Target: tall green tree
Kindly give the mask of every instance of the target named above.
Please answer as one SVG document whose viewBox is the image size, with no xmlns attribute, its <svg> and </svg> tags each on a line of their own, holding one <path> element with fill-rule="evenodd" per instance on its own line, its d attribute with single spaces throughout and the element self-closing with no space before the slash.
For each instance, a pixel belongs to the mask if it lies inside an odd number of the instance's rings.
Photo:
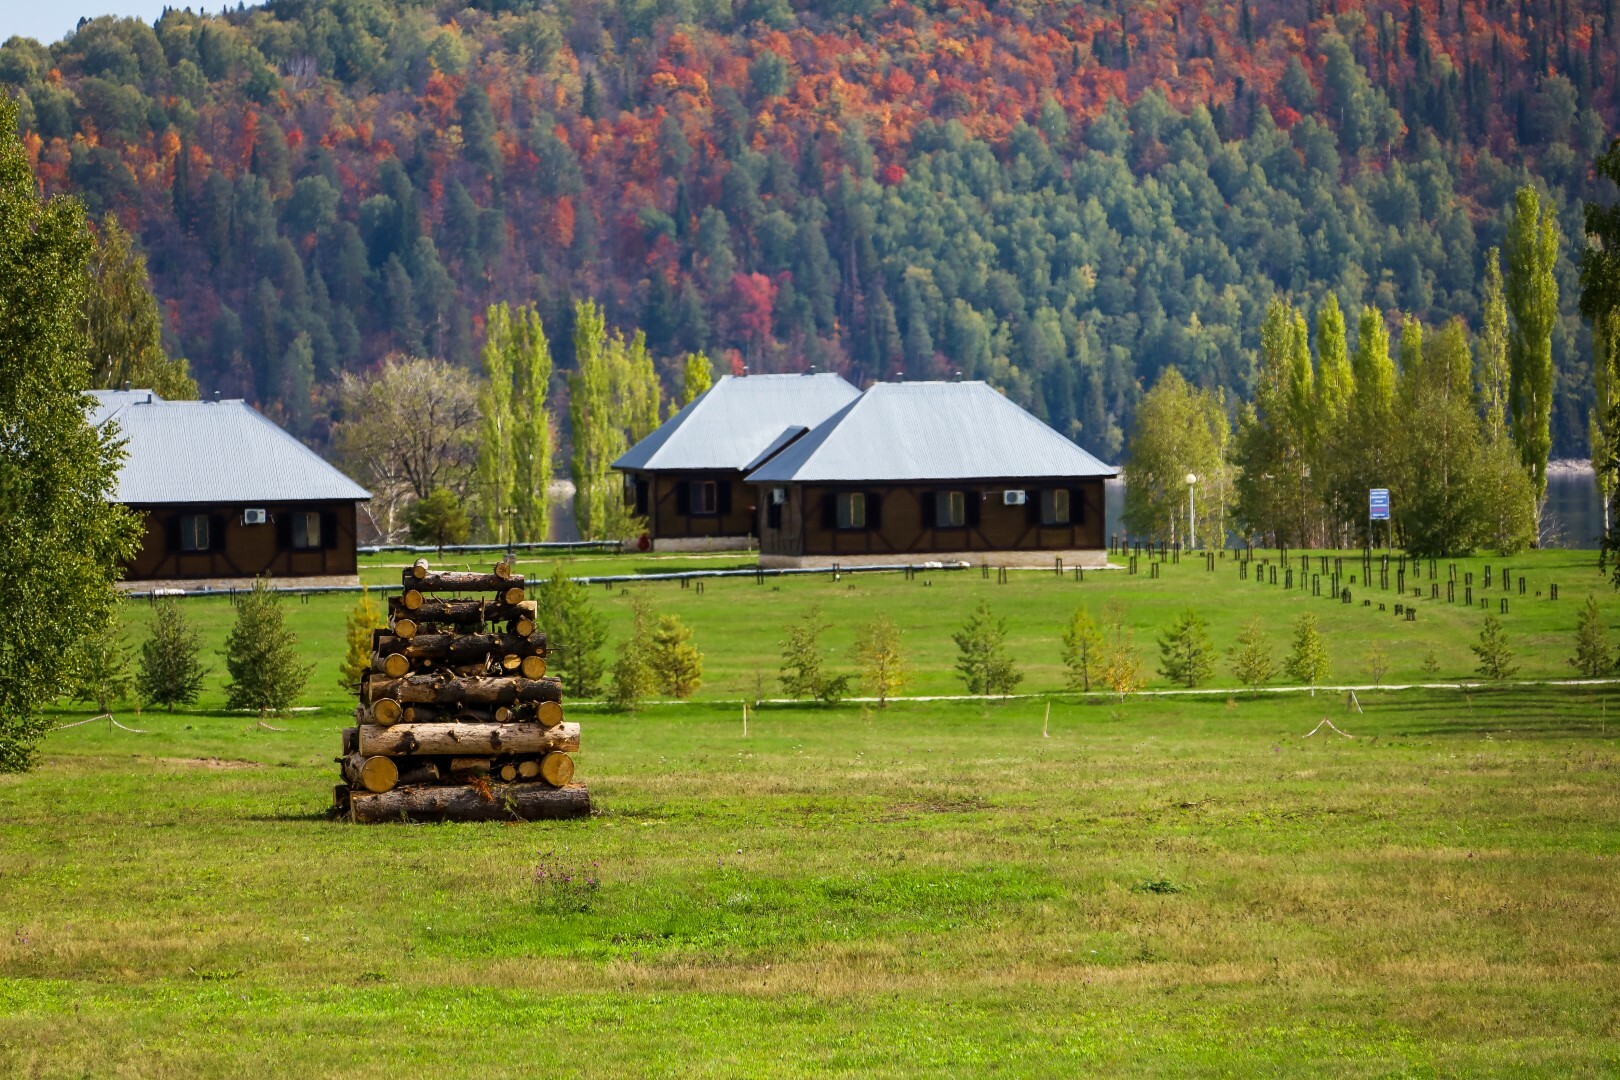
<svg viewBox="0 0 1620 1080">
<path fill-rule="evenodd" d="M 554 646 L 552 668 L 563 681 L 566 692 L 572 697 L 591 698 L 602 692 L 607 669 L 602 651 L 607 641 L 607 624 L 591 600 L 589 588 L 584 583 L 571 581 L 558 564 L 549 578 L 542 580 L 536 590 L 536 624 L 548 634 L 548 641 Z"/>
<path fill-rule="evenodd" d="M 1578 258 L 1581 291 L 1579 305 L 1581 313 L 1591 326 L 1593 343 L 1594 401 L 1590 421 L 1592 462 L 1605 503 L 1605 555 L 1610 551 L 1614 526 L 1611 505 L 1620 494 L 1620 402 L 1620 202 L 1609 203 L 1592 200 L 1584 208 L 1584 244 Z M 1620 186 L 1620 140 L 1616 140 L 1593 162 L 1596 175 Z"/>
<path fill-rule="evenodd" d="M 1553 385 L 1552 331 L 1559 317 L 1559 293 L 1555 273 L 1560 237 L 1555 214 L 1550 206 L 1544 209 L 1535 188 L 1527 185 L 1517 191 L 1513 216 L 1509 225 L 1506 246 L 1506 300 L 1513 320 L 1510 338 L 1510 403 L 1514 437 L 1522 464 L 1532 478 L 1538 509 L 1545 496 L 1547 463 L 1551 447 L 1550 423 Z"/>
<path fill-rule="evenodd" d="M 571 469 L 575 489 L 575 512 L 581 534 L 589 538 L 624 538 L 632 532 L 631 518 L 610 465 L 628 448 L 623 404 L 617 396 L 625 381 L 619 369 L 626 362 L 622 337 L 609 338 L 601 310 L 590 300 L 577 303 L 574 342 L 576 369 L 570 378 L 570 419 L 573 438 Z"/>
<path fill-rule="evenodd" d="M 687 355 L 684 361 L 681 391 L 678 406 L 683 407 L 696 399 L 711 387 L 713 380 L 713 367 L 707 355 L 702 352 L 695 352 Z"/>
<path fill-rule="evenodd" d="M 196 399 L 199 387 L 190 375 L 185 358 L 169 358 L 162 343 L 162 320 L 159 307 L 151 291 L 146 258 L 111 213 L 99 224 L 89 265 L 89 285 L 85 306 L 86 345 L 90 359 L 93 387 L 116 389 L 128 384 L 133 388 L 150 389 L 169 401 Z"/>
<path fill-rule="evenodd" d="M 1350 513 L 1349 525 L 1358 540 L 1372 537 L 1366 511 L 1369 488 L 1396 487 L 1402 435 L 1395 408 L 1396 374 L 1390 352 L 1388 330 L 1383 314 L 1369 304 L 1360 312 L 1357 348 L 1353 360 L 1354 389 L 1341 429 L 1335 440 L 1337 462 L 1334 483 L 1338 504 Z M 1399 490 L 1392 492 L 1392 499 L 1399 500 Z"/>
<path fill-rule="evenodd" d="M 1175 541 L 1186 539 L 1188 527 L 1188 487 L 1185 478 L 1190 472 L 1198 478 L 1192 493 L 1198 531 L 1210 546 L 1218 545 L 1225 533 L 1227 510 L 1231 497 L 1231 470 L 1227 461 L 1230 428 L 1224 403 L 1218 394 L 1191 387 L 1173 365 L 1164 369 L 1151 389 L 1142 397 L 1128 450 L 1124 516 L 1131 535 Z"/>
<path fill-rule="evenodd" d="M 480 516 L 492 535 L 514 542 L 544 541 L 548 535 L 549 495 L 554 439 L 547 400 L 553 363 L 539 312 L 527 304 L 511 310 L 504 302 L 486 309 L 486 340 L 481 354 L 485 377 L 480 393 L 480 431 L 476 486 Z"/>
<path fill-rule="evenodd" d="M 1195 688 L 1211 676 L 1214 668 L 1214 649 L 1207 632 L 1207 624 L 1196 611 L 1188 610 L 1178 615 L 1171 625 L 1159 638 L 1161 657 L 1160 673 L 1171 682 L 1190 688 Z"/>
<path fill-rule="evenodd" d="M 1317 338 L 1318 390 L 1315 412 L 1315 437 L 1310 467 L 1313 490 L 1322 507 L 1327 542 L 1342 544 L 1345 538 L 1345 527 L 1354 509 L 1344 504 L 1336 479 L 1339 468 L 1339 441 L 1345 425 L 1354 392 L 1355 381 L 1348 354 L 1345 320 L 1336 295 L 1329 291 L 1317 310 Z"/>
<path fill-rule="evenodd" d="M 1279 545 L 1296 546 L 1311 542 L 1315 503 L 1310 492 L 1312 448 L 1316 440 L 1316 409 L 1314 377 L 1304 316 L 1285 300 L 1273 298 L 1261 329 L 1260 367 L 1252 406 L 1244 412 L 1237 441 L 1237 490 L 1238 516 L 1248 531 L 1270 537 Z"/>
<path fill-rule="evenodd" d="M 476 508 L 484 529 L 497 543 L 515 541 L 510 521 L 516 509 L 511 506 L 512 479 L 514 475 L 513 450 L 515 419 L 513 415 L 513 363 L 509 344 L 511 336 L 510 310 L 504 302 L 487 308 L 485 340 L 480 356 L 484 380 L 478 391 L 479 428 L 474 487 Z"/>
<path fill-rule="evenodd" d="M 1482 425 L 1474 406 L 1472 387 L 1473 364 L 1466 327 L 1458 318 L 1433 337 L 1425 358 L 1403 373 L 1401 384 L 1401 413 L 1410 420 L 1402 446 L 1405 456 L 1401 502 L 1396 511 L 1408 550 L 1420 557 L 1467 555 L 1491 538 L 1491 514 L 1484 482 L 1486 464 Z M 1402 337 L 1415 336 L 1416 322 Z"/>
<path fill-rule="evenodd" d="M 207 669 L 201 661 L 201 643 L 199 634 L 189 625 L 178 602 L 170 599 L 159 602 L 155 610 L 149 638 L 142 645 L 136 691 L 147 705 L 160 705 L 172 712 L 175 705 L 191 705 L 198 699 Z M 366 642 L 369 655 L 370 633 L 368 628 Z"/>
<path fill-rule="evenodd" d="M 1487 441 L 1492 443 L 1508 437 L 1507 415 L 1510 379 L 1509 341 L 1510 329 L 1498 248 L 1491 247 L 1486 256 L 1480 339 L 1478 383 L 1480 387 L 1481 405 L 1486 425 Z"/>
<path fill-rule="evenodd" d="M 993 615 L 986 601 L 981 600 L 961 629 L 952 636 L 959 650 L 956 668 L 969 694 L 1004 695 L 1011 694 L 1022 678 L 1008 649 L 1006 620 Z"/>
<path fill-rule="evenodd" d="M 42 200 L 17 130 L 17 105 L 0 94 L 0 508 L 5 534 L 0 546 L 0 609 L 8 612 L 0 638 L 0 771 L 20 771 L 32 764 L 35 742 L 49 728 L 40 706 L 57 695 L 63 657 L 113 620 L 120 563 L 136 554 L 142 527 L 137 517 L 111 498 L 123 457 L 115 422 L 96 429 L 88 421 L 86 391 L 91 385 L 84 330 L 84 314 L 92 240 L 80 205 L 73 199 Z"/>
<path fill-rule="evenodd" d="M 269 713 L 282 713 L 296 703 L 316 665 L 303 663 L 296 634 L 286 626 L 279 595 L 274 591 L 267 576 L 261 576 L 239 602 L 236 619 L 225 640 L 224 656 L 230 679 L 226 686 L 227 703 L 230 708 L 256 711 L 261 717 Z"/>
</svg>

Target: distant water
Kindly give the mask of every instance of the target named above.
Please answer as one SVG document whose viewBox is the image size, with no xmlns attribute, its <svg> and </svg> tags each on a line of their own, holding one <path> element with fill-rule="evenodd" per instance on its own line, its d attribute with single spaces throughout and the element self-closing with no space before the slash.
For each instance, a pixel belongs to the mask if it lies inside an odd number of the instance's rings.
<svg viewBox="0 0 1620 1080">
<path fill-rule="evenodd" d="M 1544 517 L 1548 527 L 1551 547 L 1590 550 L 1598 548 L 1603 528 L 1603 506 L 1596 487 L 1594 475 L 1589 468 L 1565 467 L 1549 474 L 1547 504 Z M 1123 533 L 1124 482 L 1108 481 L 1105 490 L 1106 529 L 1109 536 Z"/>
</svg>

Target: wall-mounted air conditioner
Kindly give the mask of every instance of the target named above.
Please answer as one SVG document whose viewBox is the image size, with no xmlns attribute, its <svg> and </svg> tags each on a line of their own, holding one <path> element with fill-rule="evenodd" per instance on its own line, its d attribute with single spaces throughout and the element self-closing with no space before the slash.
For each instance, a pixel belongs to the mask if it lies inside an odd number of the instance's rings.
<svg viewBox="0 0 1620 1080">
<path fill-rule="evenodd" d="M 1024 490 L 1006 490 L 1003 494 L 1003 503 L 1008 506 L 1025 505 L 1028 496 Z"/>
<path fill-rule="evenodd" d="M 266 510 L 262 509 L 245 509 L 242 513 L 242 524 L 247 525 L 261 525 L 266 524 L 268 519 Z"/>
</svg>

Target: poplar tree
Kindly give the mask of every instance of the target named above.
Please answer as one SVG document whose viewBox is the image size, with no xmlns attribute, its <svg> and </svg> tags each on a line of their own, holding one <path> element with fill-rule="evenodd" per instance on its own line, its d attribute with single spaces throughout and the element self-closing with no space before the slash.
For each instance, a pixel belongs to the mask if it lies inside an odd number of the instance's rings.
<svg viewBox="0 0 1620 1080">
<path fill-rule="evenodd" d="M 1344 317 L 1335 294 L 1329 292 L 1317 312 L 1318 397 L 1316 415 L 1318 437 L 1311 467 L 1313 487 L 1325 513 L 1330 543 L 1342 543 L 1345 525 L 1354 509 L 1344 503 L 1336 480 L 1341 469 L 1340 442 L 1354 389 L 1354 377 L 1349 363 Z"/>
<path fill-rule="evenodd" d="M 7 626 L 0 634 L 0 771 L 21 771 L 32 764 L 35 744 L 50 726 L 39 708 L 58 694 L 63 659 L 113 620 L 120 562 L 136 554 L 142 527 L 137 516 L 111 499 L 123 458 L 115 422 L 97 429 L 88 422 L 85 391 L 91 385 L 83 322 L 91 239 L 80 204 L 70 198 L 41 199 L 17 130 L 17 105 L 0 94 L 0 514 L 5 534 L 0 546 L 0 610 L 7 612 Z"/>
<path fill-rule="evenodd" d="M 1531 476 L 1538 512 L 1547 490 L 1546 468 L 1551 446 L 1550 425 L 1553 370 L 1551 335 L 1559 314 L 1559 299 L 1555 268 L 1560 240 L 1556 219 L 1550 207 L 1544 212 L 1536 189 L 1527 185 L 1517 191 L 1514 214 L 1507 233 L 1507 256 L 1506 297 L 1513 324 L 1510 339 L 1510 403 L 1514 437 L 1522 465 Z"/>
<path fill-rule="evenodd" d="M 485 342 L 481 356 L 486 381 L 480 391 L 480 440 L 477 471 L 479 512 L 492 535 L 515 542 L 543 541 L 548 536 L 553 439 L 549 408 L 546 403 L 552 368 L 549 346 L 538 312 L 526 305 L 513 310 L 504 303 L 487 308 Z"/>
<path fill-rule="evenodd" d="M 1536 538 L 1536 497 L 1529 473 L 1523 469 L 1507 421 L 1510 379 L 1509 339 L 1510 329 L 1498 248 L 1492 248 L 1487 252 L 1478 361 L 1480 404 L 1483 414 L 1484 468 L 1482 496 L 1490 519 L 1489 545 L 1505 555 L 1524 549 Z"/>
<path fill-rule="evenodd" d="M 576 304 L 574 342 L 576 371 L 570 378 L 570 419 L 573 437 L 571 469 L 575 489 L 575 511 L 581 535 L 590 538 L 610 538 L 610 464 L 628 448 L 614 414 L 612 361 L 602 311 L 590 300 Z"/>
<path fill-rule="evenodd" d="M 487 308 L 485 341 L 480 355 L 484 379 L 479 391 L 479 437 L 475 485 L 478 514 L 491 537 L 498 543 L 513 539 L 508 529 L 511 483 L 513 472 L 513 425 L 512 404 L 513 378 L 510 353 L 506 345 L 510 337 L 510 313 L 506 303 Z"/>
<path fill-rule="evenodd" d="M 614 373 L 619 381 L 618 396 L 622 406 L 628 444 L 632 445 L 650 435 L 660 424 L 661 389 L 643 331 L 637 330 L 627 344 L 620 342 L 622 363 L 616 366 Z"/>
<path fill-rule="evenodd" d="M 1491 518 L 1484 491 L 1485 455 L 1481 425 L 1472 396 L 1472 360 L 1466 328 L 1460 319 L 1451 321 L 1432 341 L 1425 356 L 1420 360 L 1419 325 L 1412 319 L 1403 332 L 1402 355 L 1408 352 L 1407 339 L 1411 337 L 1413 361 L 1402 376 L 1402 413 L 1415 419 L 1401 443 L 1406 456 L 1401 505 L 1396 509 L 1409 552 L 1422 557 L 1466 555 L 1491 538 Z"/>
<path fill-rule="evenodd" d="M 1340 464 L 1336 486 L 1340 503 L 1350 511 L 1356 537 L 1371 539 L 1365 509 L 1369 488 L 1393 486 L 1401 436 L 1395 415 L 1395 370 L 1390 356 L 1388 332 L 1382 313 L 1370 305 L 1361 309 L 1357 347 L 1352 363 L 1354 386 L 1337 445 Z"/>
<path fill-rule="evenodd" d="M 1588 202 L 1584 209 L 1585 242 L 1578 259 L 1581 290 L 1579 309 L 1592 328 L 1595 401 L 1591 417 L 1592 446 L 1591 456 L 1600 491 L 1604 495 L 1605 557 L 1611 551 L 1613 522 L 1610 505 L 1620 490 L 1620 462 L 1615 461 L 1620 448 L 1620 415 L 1615 415 L 1620 402 L 1620 285 L 1620 203 Z M 1594 173 L 1620 185 L 1620 139 L 1594 161 Z"/>
<path fill-rule="evenodd" d="M 1223 400 L 1213 392 L 1192 388 L 1174 366 L 1168 366 L 1140 401 L 1129 446 L 1124 516 L 1132 535 L 1159 537 L 1174 542 L 1184 534 L 1187 524 L 1187 487 L 1184 477 L 1190 472 L 1199 477 L 1194 489 L 1195 510 L 1207 537 L 1218 538 L 1224 535 L 1226 506 L 1229 500 L 1229 473 L 1225 460 L 1230 428 Z"/>
<path fill-rule="evenodd" d="M 678 406 L 683 407 L 693 401 L 712 386 L 713 378 L 712 364 L 706 354 L 700 351 L 688 354 L 684 361 L 681 393 Z"/>
<path fill-rule="evenodd" d="M 1310 449 L 1315 407 L 1313 376 L 1304 319 L 1292 306 L 1279 298 L 1272 300 L 1261 330 L 1261 364 L 1252 405 L 1245 410 L 1236 446 L 1240 471 L 1236 484 L 1239 517 L 1250 530 L 1271 536 L 1279 545 L 1298 544 L 1308 540 Z"/>
<path fill-rule="evenodd" d="M 1479 359 L 1479 386 L 1488 442 L 1494 443 L 1508 436 L 1507 414 L 1510 374 L 1509 347 L 1509 319 L 1500 264 L 1499 248 L 1491 247 L 1486 257 Z"/>
</svg>

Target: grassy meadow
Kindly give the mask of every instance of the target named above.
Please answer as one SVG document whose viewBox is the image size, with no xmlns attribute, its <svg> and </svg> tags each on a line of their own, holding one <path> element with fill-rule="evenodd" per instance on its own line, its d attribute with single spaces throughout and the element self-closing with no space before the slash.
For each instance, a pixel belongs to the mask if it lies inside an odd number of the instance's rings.
<svg viewBox="0 0 1620 1080">
<path fill-rule="evenodd" d="M 1274 588 L 1187 561 L 1161 575 L 1013 573 L 1005 586 L 970 572 L 722 581 L 635 585 L 695 626 L 708 673 L 698 701 L 620 714 L 578 705 L 586 741 L 578 762 L 598 811 L 584 822 L 355 827 L 326 821 L 338 734 L 353 706 L 336 683 L 346 597 L 290 598 L 287 612 L 316 668 L 305 711 L 270 723 L 223 711 L 218 679 L 195 711 L 118 715 L 140 735 L 91 723 L 52 734 L 37 771 L 0 782 L 0 1076 L 623 1075 L 1611 1075 L 1620 1069 L 1620 686 L 1534 686 L 1362 692 L 1359 715 L 1337 693 L 903 702 L 889 708 L 764 706 L 743 731 L 737 699 L 773 689 L 780 624 L 819 602 L 837 668 L 860 620 L 885 610 L 904 628 L 917 694 L 957 693 L 950 634 L 981 595 L 1006 617 L 1032 693 L 1060 687 L 1057 630 L 1077 603 L 1123 599 L 1151 667 L 1155 632 L 1187 605 L 1204 613 L 1223 648 L 1243 619 L 1262 617 L 1283 646 L 1297 612 L 1318 613 L 1338 680 L 1360 682 L 1374 641 L 1391 655 L 1389 682 L 1428 678 L 1421 660 L 1433 648 L 1445 679 L 1469 676 L 1480 611 L 1423 600 L 1415 623 L 1363 607 Z M 1616 622 L 1620 607 L 1585 553 L 1544 552 L 1513 561 L 1531 580 L 1504 620 L 1525 679 L 1565 678 L 1577 606 L 1590 590 Z M 214 649 L 230 623 L 227 599 L 183 601 Z M 574 573 L 668 568 L 676 559 L 571 560 Z M 597 593 L 618 634 L 628 601 L 617 584 Z M 136 641 L 149 608 L 135 601 L 127 614 Z M 1325 715 L 1354 738 L 1312 731 Z M 367 578 L 397 581 L 397 569 L 375 564 Z"/>
</svg>

